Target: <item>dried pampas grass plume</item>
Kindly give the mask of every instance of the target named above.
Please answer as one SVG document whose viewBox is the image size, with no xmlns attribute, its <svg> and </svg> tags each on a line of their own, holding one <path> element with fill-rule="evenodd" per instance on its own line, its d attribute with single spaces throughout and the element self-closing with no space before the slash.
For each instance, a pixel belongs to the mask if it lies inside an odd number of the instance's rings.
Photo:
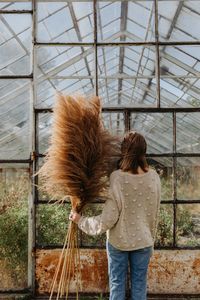
<svg viewBox="0 0 200 300">
<path fill-rule="evenodd" d="M 72 209 L 81 212 L 85 205 L 101 195 L 107 187 L 108 182 L 107 180 L 110 174 L 116 166 L 116 162 L 120 156 L 120 138 L 112 135 L 104 128 L 101 117 L 101 105 L 99 97 L 95 96 L 88 99 L 81 95 L 73 95 L 75 96 L 64 95 L 59 93 L 56 97 L 56 102 L 53 111 L 53 123 L 49 149 L 48 149 L 44 164 L 37 173 L 40 177 L 42 184 L 39 188 L 46 193 L 53 199 L 57 199 L 59 203 L 70 196 Z M 77 274 L 77 290 L 80 283 L 80 260 L 79 249 L 77 239 L 77 225 L 70 223 L 67 235 L 51 287 L 51 293 L 50 298 L 52 297 L 58 276 L 61 271 L 58 287 L 57 299 L 65 293 L 67 300 L 68 288 L 64 291 L 64 286 L 69 288 L 69 283 L 71 279 L 70 274 L 75 274 L 75 269 Z M 69 257 L 73 264 L 69 263 Z"/>
</svg>

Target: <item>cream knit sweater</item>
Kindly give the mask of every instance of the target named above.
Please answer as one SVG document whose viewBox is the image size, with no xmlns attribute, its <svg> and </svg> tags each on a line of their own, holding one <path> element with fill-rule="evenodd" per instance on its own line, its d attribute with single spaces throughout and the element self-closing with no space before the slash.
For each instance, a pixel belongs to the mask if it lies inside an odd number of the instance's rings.
<svg viewBox="0 0 200 300">
<path fill-rule="evenodd" d="M 100 215 L 92 217 L 81 216 L 78 226 L 81 230 L 90 235 L 95 235 L 107 232 L 107 239 L 115 248 L 126 251 L 139 249 L 150 246 L 154 246 L 155 237 L 157 228 L 160 206 L 161 185 L 159 176 L 154 169 L 149 169 L 148 173 L 138 174 L 133 174 L 119 170 L 113 171 L 110 177 L 110 182 L 109 193 L 110 197 L 106 201 L 102 212 Z"/>
</svg>

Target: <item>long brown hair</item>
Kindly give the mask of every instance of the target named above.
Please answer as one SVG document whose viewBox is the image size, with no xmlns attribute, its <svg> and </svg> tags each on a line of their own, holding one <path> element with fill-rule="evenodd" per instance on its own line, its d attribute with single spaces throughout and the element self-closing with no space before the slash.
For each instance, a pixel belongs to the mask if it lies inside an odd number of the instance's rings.
<svg viewBox="0 0 200 300">
<path fill-rule="evenodd" d="M 124 171 L 130 171 L 134 174 L 138 174 L 138 167 L 142 167 L 140 168 L 145 172 L 147 172 L 148 166 L 145 155 L 146 155 L 147 144 L 145 138 L 140 134 L 134 131 L 130 131 L 125 134 L 125 135 L 123 140 L 121 144 L 121 158 L 119 162 L 119 168 L 123 170 Z"/>
</svg>

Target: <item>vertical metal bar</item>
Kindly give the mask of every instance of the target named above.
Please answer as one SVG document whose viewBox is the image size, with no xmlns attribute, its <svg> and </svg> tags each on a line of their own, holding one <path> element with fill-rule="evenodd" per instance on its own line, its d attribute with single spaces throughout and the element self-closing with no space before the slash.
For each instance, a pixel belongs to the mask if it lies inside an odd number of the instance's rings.
<svg viewBox="0 0 200 300">
<path fill-rule="evenodd" d="M 157 107 L 160 108 L 160 64 L 159 47 L 159 39 L 158 22 L 158 0 L 154 0 L 155 18 L 155 36 L 156 50 L 155 48 L 156 54 L 156 60 L 155 64 L 156 64 L 155 68 L 156 82 L 156 87 Z"/>
<path fill-rule="evenodd" d="M 176 221 L 177 209 L 177 205 L 175 202 L 177 198 L 177 157 L 174 155 L 173 158 L 173 202 L 174 200 L 173 207 L 173 247 L 177 246 L 176 245 L 176 227 L 177 223 Z M 175 154 L 176 154 L 176 112 L 173 112 L 173 148 L 173 154 Z"/>
<path fill-rule="evenodd" d="M 35 185 L 36 181 L 36 177 L 32 177 L 31 180 L 32 186 L 30 195 L 29 200 L 29 233 L 28 254 L 29 252 L 28 261 L 28 286 L 30 287 L 33 297 L 35 297 L 35 250 L 36 240 L 35 236 L 36 220 L 35 199 L 36 189 Z M 31 109 L 31 127 L 32 125 L 31 132 L 31 144 L 32 150 L 31 161 L 31 174 L 34 174 L 36 170 L 36 160 L 35 151 L 36 147 L 35 132 L 35 113 L 34 109 L 35 99 L 35 80 L 34 76 L 35 60 L 35 48 L 34 46 L 35 42 L 36 20 L 36 0 L 32 0 L 32 8 L 33 12 L 32 19 L 32 57 L 31 57 L 33 72 L 32 86 Z"/>
<path fill-rule="evenodd" d="M 30 113 L 29 117 L 30 121 L 30 128 L 29 143 L 30 157 L 29 170 L 30 168 L 29 177 L 29 184 L 28 207 L 28 259 L 28 267 L 27 274 L 28 288 L 33 292 L 32 280 L 32 276 L 34 267 L 33 252 L 34 247 L 33 236 L 33 224 L 34 204 L 33 187 L 32 183 L 33 167 L 33 129 L 34 117 L 33 104 L 34 100 L 33 93 L 33 78 L 31 77 L 30 95 L 30 105 L 29 109 Z M 30 69 L 32 73 L 33 61 L 33 26 L 33 14 L 32 17 L 31 27 L 32 33 L 32 44 L 30 56 Z M 31 9 L 31 13 L 32 15 L 32 11 Z"/>
<path fill-rule="evenodd" d="M 129 131 L 130 129 L 130 120 L 131 114 L 129 110 L 125 110 L 124 113 L 124 118 L 125 128 L 125 132 Z"/>
<path fill-rule="evenodd" d="M 34 135 L 35 143 L 35 155 L 36 153 L 35 160 L 35 173 L 38 170 L 39 166 L 39 156 L 38 158 L 39 150 L 39 131 L 38 133 L 39 127 L 39 114 L 37 113 L 35 113 L 34 125 L 35 137 Z M 35 179 L 36 188 L 35 191 L 34 203 L 35 203 L 37 209 L 38 199 L 39 199 L 38 194 L 38 188 L 37 190 L 38 182 L 38 176 L 36 176 Z"/>
<path fill-rule="evenodd" d="M 94 67 L 95 75 L 94 73 L 95 79 L 94 77 L 95 83 L 95 93 L 98 97 L 98 55 L 97 38 L 97 13 L 96 8 L 97 10 L 96 0 L 93 0 L 93 12 L 94 28 L 94 65 L 95 63 Z"/>
<path fill-rule="evenodd" d="M 33 184 L 32 186 L 33 180 L 31 176 L 32 176 L 34 172 L 33 167 L 33 152 L 34 146 L 33 139 L 34 133 L 33 128 L 34 118 L 33 101 L 34 103 L 33 90 L 33 79 L 32 79 L 31 84 L 31 88 L 30 109 L 30 131 L 31 129 L 30 136 L 30 141 L 29 141 L 31 146 L 30 153 L 32 153 L 30 159 L 31 157 L 31 161 L 29 165 L 30 169 L 30 191 L 28 199 L 28 286 L 33 293 L 32 276 L 34 267 L 33 252 L 34 247 L 33 234 L 33 224 L 34 204 L 34 193 Z M 31 61 L 31 69 L 33 66 L 33 35 L 34 37 L 33 28 L 33 14 L 32 16 L 32 25 L 31 23 L 32 29 L 32 40 Z"/>
</svg>

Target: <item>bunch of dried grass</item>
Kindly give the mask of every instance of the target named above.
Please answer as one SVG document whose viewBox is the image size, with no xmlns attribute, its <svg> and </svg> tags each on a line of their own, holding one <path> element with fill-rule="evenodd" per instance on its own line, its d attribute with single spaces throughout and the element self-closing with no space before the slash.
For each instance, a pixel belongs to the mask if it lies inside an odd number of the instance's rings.
<svg viewBox="0 0 200 300">
<path fill-rule="evenodd" d="M 49 147 L 44 164 L 40 169 L 38 173 L 43 184 L 40 188 L 52 198 L 62 202 L 67 198 L 70 197 L 73 210 L 81 212 L 85 205 L 101 195 L 107 187 L 107 180 L 115 165 L 116 160 L 119 159 L 120 153 L 120 139 L 116 136 L 111 135 L 104 127 L 101 118 L 101 108 L 100 99 L 95 96 L 88 99 L 80 95 L 70 96 L 58 94 L 56 103 L 53 112 L 53 121 L 52 134 Z M 67 299 L 69 283 L 71 279 L 76 277 L 77 285 L 77 298 L 80 285 L 80 258 L 77 237 L 77 225 L 71 222 L 51 287 L 50 299 L 52 297 L 59 274 L 60 274 L 59 282 L 58 286 L 57 299 L 66 292 L 66 299 Z"/>
</svg>

